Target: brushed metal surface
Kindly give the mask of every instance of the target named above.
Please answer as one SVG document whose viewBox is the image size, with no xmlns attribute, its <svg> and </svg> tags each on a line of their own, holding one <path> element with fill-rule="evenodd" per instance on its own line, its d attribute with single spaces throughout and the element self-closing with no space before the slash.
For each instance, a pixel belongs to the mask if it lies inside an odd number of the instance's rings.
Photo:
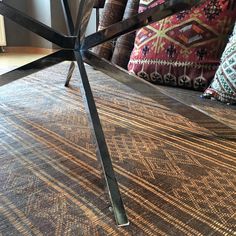
<svg viewBox="0 0 236 236">
<path fill-rule="evenodd" d="M 91 126 L 93 129 L 98 149 L 97 157 L 101 164 L 112 207 L 116 222 L 118 226 L 125 226 L 129 225 L 129 221 L 125 209 L 112 165 L 112 161 L 108 150 L 105 138 L 93 96 L 84 64 L 84 61 L 89 63 L 113 77 L 122 81 L 123 78 L 128 84 L 128 79 L 130 75 L 128 72 L 105 61 L 88 51 L 90 48 L 113 39 L 120 36 L 138 29 L 149 24 L 162 19 L 173 14 L 192 7 L 200 2 L 200 0 L 170 0 L 162 4 L 121 22 L 115 24 L 93 34 L 85 38 L 85 32 L 87 28 L 89 20 L 95 0 L 81 0 L 79 6 L 78 15 L 75 24 L 73 22 L 68 2 L 68 0 L 61 0 L 65 18 L 68 29 L 69 35 L 66 36 L 28 16 L 16 9 L 0 1 L 0 14 L 8 18 L 29 30 L 50 41 L 63 48 L 62 49 L 50 55 L 30 63 L 17 69 L 0 76 L 0 86 L 7 84 L 28 75 L 66 60 L 72 61 L 76 61 L 80 71 L 82 86 L 81 88 L 87 113 L 89 117 Z M 151 86 L 133 76 L 130 81 L 140 89 L 143 87 Z M 68 85 L 74 68 L 74 63 L 72 63 L 67 78 L 66 85 Z"/>
</svg>

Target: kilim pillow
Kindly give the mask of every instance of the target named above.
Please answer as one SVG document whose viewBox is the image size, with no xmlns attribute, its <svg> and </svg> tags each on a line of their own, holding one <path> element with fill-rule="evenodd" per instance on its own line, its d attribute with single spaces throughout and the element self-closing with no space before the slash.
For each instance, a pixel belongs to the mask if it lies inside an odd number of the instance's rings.
<svg viewBox="0 0 236 236">
<path fill-rule="evenodd" d="M 97 29 L 101 30 L 105 28 L 122 20 L 123 16 L 126 6 L 128 0 L 106 0 L 105 3 L 104 10 L 103 8 L 102 13 L 99 22 L 99 28 Z M 114 41 L 110 41 L 112 42 L 107 42 L 97 46 L 93 48 L 93 52 L 102 57 L 108 60 L 110 60 L 112 56 L 113 51 Z"/>
<path fill-rule="evenodd" d="M 206 90 L 203 96 L 206 97 L 211 97 L 215 98 L 220 101 L 232 104 L 236 104 L 236 25 L 235 25 L 233 34 L 230 39 L 229 42 L 226 47 L 221 59 L 221 63 L 218 69 L 210 87 Z"/>
<path fill-rule="evenodd" d="M 203 91 L 209 84 L 213 78 L 219 65 L 221 55 L 232 29 L 236 16 L 236 1 L 232 0 L 206 0 L 199 5 L 193 8 L 174 15 L 137 31 L 135 45 L 128 66 L 128 70 L 147 80 L 154 83 L 194 89 Z M 140 0 L 140 11 L 143 11 L 158 4 L 163 3 L 165 0 Z"/>
</svg>

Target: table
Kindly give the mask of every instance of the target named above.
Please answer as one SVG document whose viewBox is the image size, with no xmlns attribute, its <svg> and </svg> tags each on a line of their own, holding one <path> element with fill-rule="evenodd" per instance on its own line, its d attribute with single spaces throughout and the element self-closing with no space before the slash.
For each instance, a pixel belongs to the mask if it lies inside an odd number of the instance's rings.
<svg viewBox="0 0 236 236">
<path fill-rule="evenodd" d="M 181 11 L 188 9 L 200 2 L 200 0 L 169 0 L 162 4 L 152 8 L 131 18 L 117 23 L 86 37 L 85 33 L 95 0 L 80 0 L 77 18 L 74 24 L 68 2 L 68 0 L 61 0 L 64 12 L 65 19 L 68 30 L 68 35 L 64 35 L 17 10 L 4 2 L 0 1 L 0 14 L 12 20 L 20 25 L 44 38 L 62 48 L 60 50 L 40 59 L 0 76 L 0 86 L 10 83 L 25 76 L 59 63 L 65 60 L 76 61 L 79 69 L 82 83 L 81 91 L 86 109 L 95 138 L 98 151 L 97 156 L 101 164 L 103 173 L 114 214 L 116 222 L 118 226 L 126 226 L 130 224 L 127 216 L 113 168 L 112 163 L 101 124 L 87 74 L 84 64 L 86 62 L 94 66 L 99 65 L 104 71 L 114 78 L 117 76 L 130 76 L 127 72 L 120 68 L 100 58 L 89 50 L 93 47 L 118 37 L 122 35 L 136 30 L 142 27 Z M 69 70 L 66 82 L 66 86 L 68 86 L 73 72 L 74 64 L 72 63 Z"/>
</svg>

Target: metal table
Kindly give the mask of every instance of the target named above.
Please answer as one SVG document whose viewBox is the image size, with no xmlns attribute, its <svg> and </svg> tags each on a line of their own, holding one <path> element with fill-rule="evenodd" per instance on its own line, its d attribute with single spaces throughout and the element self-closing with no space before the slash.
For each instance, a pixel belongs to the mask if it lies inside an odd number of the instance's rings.
<svg viewBox="0 0 236 236">
<path fill-rule="evenodd" d="M 86 62 L 96 67 L 101 68 L 111 76 L 115 78 L 117 76 L 130 76 L 127 72 L 92 53 L 89 49 L 127 33 L 134 31 L 142 27 L 186 9 L 189 9 L 200 2 L 200 0 L 167 0 L 165 3 L 149 9 L 142 13 L 138 14 L 131 18 L 117 23 L 86 37 L 85 33 L 95 0 L 80 0 L 77 18 L 75 23 L 73 22 L 71 12 L 69 7 L 68 0 L 60 0 L 63 7 L 64 15 L 68 30 L 68 35 L 64 35 L 17 10 L 4 2 L 0 1 L 0 14 L 8 18 L 36 34 L 61 47 L 60 50 L 40 59 L 18 68 L 0 76 L 0 86 L 4 85 L 33 73 L 51 66 L 66 60 L 72 61 L 68 74 L 66 82 L 66 86 L 68 85 L 75 66 L 74 61 L 76 61 L 79 69 L 82 83 L 81 90 L 85 106 L 96 141 L 98 151 L 97 156 L 101 164 L 103 174 L 112 206 L 116 222 L 118 226 L 127 226 L 129 222 L 120 193 L 118 185 L 112 165 L 112 163 L 100 121 L 84 64 Z"/>
</svg>

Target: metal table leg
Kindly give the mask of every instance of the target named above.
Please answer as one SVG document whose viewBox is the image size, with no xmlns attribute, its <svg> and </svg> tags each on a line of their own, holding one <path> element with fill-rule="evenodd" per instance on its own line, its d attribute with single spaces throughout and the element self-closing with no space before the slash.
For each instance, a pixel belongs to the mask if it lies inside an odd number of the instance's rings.
<svg viewBox="0 0 236 236">
<path fill-rule="evenodd" d="M 120 226 L 125 226 L 129 224 L 115 175 L 102 128 L 95 103 L 88 79 L 83 59 L 87 60 L 85 55 L 84 59 L 81 54 L 86 55 L 89 49 L 95 46 L 113 39 L 124 34 L 129 33 L 149 24 L 178 12 L 188 9 L 202 1 L 200 0 L 169 0 L 164 3 L 128 19 L 117 23 L 93 34 L 85 37 L 85 33 L 91 12 L 94 4 L 94 0 L 80 0 L 80 4 L 76 24 L 73 23 L 69 7 L 68 0 L 61 0 L 67 26 L 68 26 L 69 36 L 64 35 L 26 15 L 14 8 L 0 1 L 0 14 L 10 19 L 29 30 L 54 43 L 63 48 L 57 52 L 0 76 L 0 87 L 13 81 L 35 72 L 66 60 L 72 61 L 76 60 L 80 72 L 82 84 L 81 90 L 83 94 L 83 97 L 87 112 L 89 116 L 91 125 L 93 129 L 97 144 L 98 152 L 98 159 L 101 163 L 109 195 L 117 225 Z M 66 85 L 68 85 L 75 65 L 71 64 L 67 79 Z M 87 54 L 91 60 L 100 62 L 91 55 Z M 106 68 L 109 68 L 109 64 L 105 63 Z M 124 70 L 120 73 L 126 73 Z"/>
</svg>

